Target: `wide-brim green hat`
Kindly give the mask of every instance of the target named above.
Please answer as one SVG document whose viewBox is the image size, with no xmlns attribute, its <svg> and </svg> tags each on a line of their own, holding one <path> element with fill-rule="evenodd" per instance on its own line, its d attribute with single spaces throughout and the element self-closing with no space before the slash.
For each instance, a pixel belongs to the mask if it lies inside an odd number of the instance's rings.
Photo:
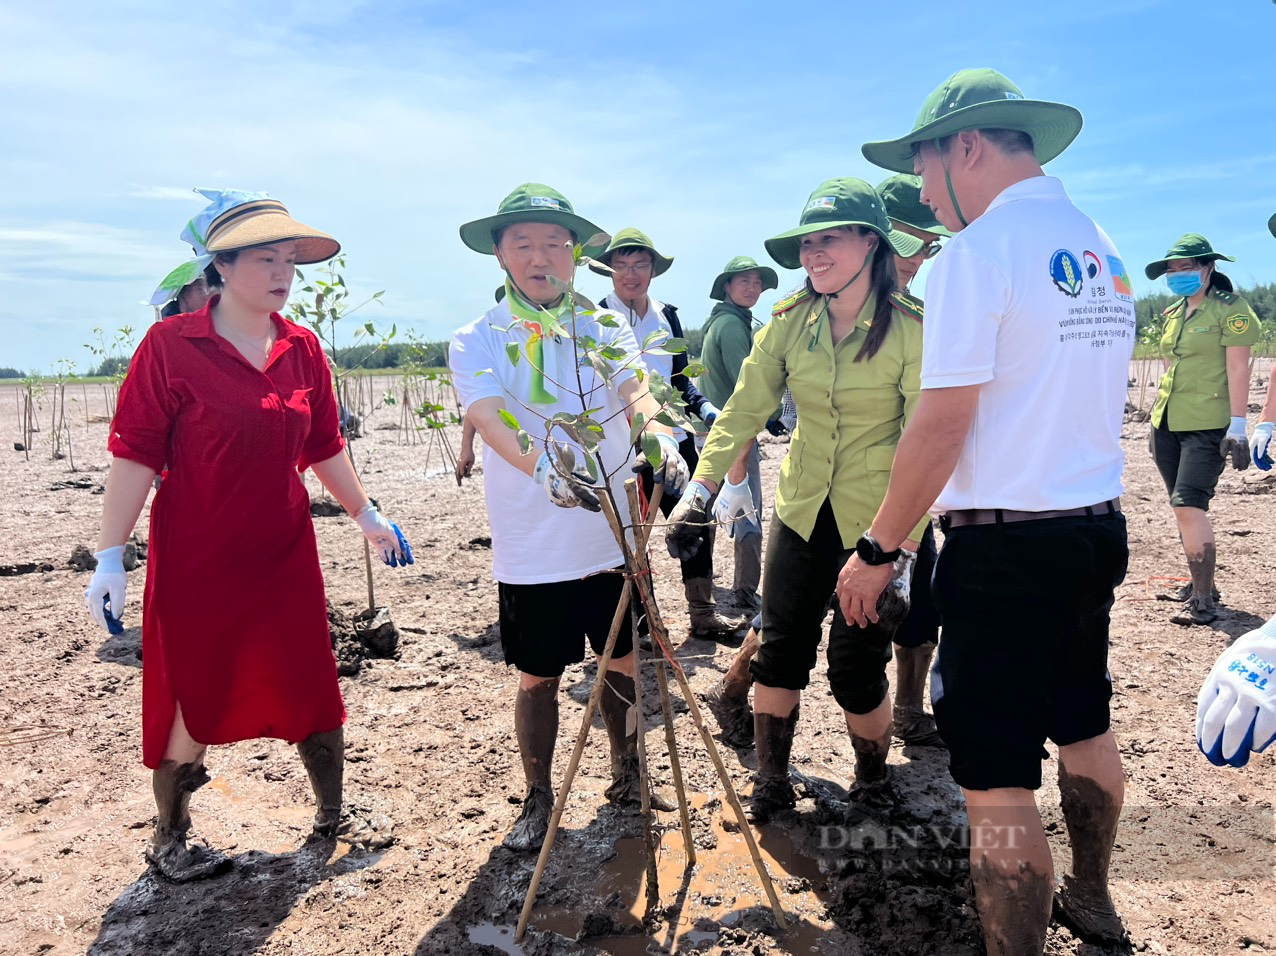
<svg viewBox="0 0 1276 956">
<path fill-rule="evenodd" d="M 1269 230 L 1274 237 L 1276 237 L 1276 214 L 1274 214 L 1268 221 Z"/>
<path fill-rule="evenodd" d="M 943 237 L 952 237 L 953 233 L 940 224 L 929 207 L 922 202 L 920 196 L 922 183 L 920 177 L 909 173 L 901 173 L 889 177 L 877 186 L 877 191 L 886 207 L 887 216 L 893 221 Z"/>
<path fill-rule="evenodd" d="M 1149 280 L 1156 280 L 1168 271 L 1168 263 L 1175 260 L 1192 259 L 1208 261 L 1223 260 L 1234 263 L 1234 258 L 1215 252 L 1207 239 L 1199 234 L 1185 234 L 1172 245 L 1164 257 L 1148 264 L 1145 268 L 1145 274 Z"/>
<path fill-rule="evenodd" d="M 494 253 L 495 233 L 498 229 L 519 222 L 549 223 L 562 226 L 574 234 L 577 243 L 582 245 L 584 254 L 591 257 L 601 252 L 609 238 L 605 232 L 588 220 L 575 214 L 572 204 L 560 193 L 547 185 L 536 183 L 523 183 L 501 201 L 496 214 L 466 223 L 459 228 L 460 236 L 465 245 L 477 252 L 490 255 Z"/>
<path fill-rule="evenodd" d="M 903 257 L 910 257 L 918 253 L 924 245 L 921 240 L 892 228 L 881 198 L 871 185 L 860 179 L 840 178 L 824 181 L 809 197 L 800 218 L 799 226 L 765 241 L 764 246 L 773 259 L 786 269 L 798 269 L 800 265 L 800 238 L 814 232 L 848 226 L 863 226 L 876 232 L 893 247 L 896 253 Z"/>
<path fill-rule="evenodd" d="M 1061 154 L 1080 132 L 1083 122 L 1082 114 L 1074 107 L 1055 102 L 1027 99 L 1019 88 L 999 72 L 987 68 L 957 71 L 927 97 L 910 133 L 893 140 L 866 143 L 861 147 L 864 157 L 879 167 L 910 174 L 913 169 L 913 151 L 915 144 L 931 141 L 968 129 L 1010 129 L 1025 132 L 1032 138 L 1037 161 L 1043 165 Z"/>
<path fill-rule="evenodd" d="M 771 267 L 759 265 L 752 257 L 744 256 L 737 256 L 729 260 L 723 270 L 715 279 L 711 287 L 710 298 L 719 301 L 725 301 L 725 288 L 727 284 L 734 276 L 751 271 L 757 271 L 760 276 L 764 291 L 777 289 L 779 285 L 777 273 Z"/>
<path fill-rule="evenodd" d="M 609 270 L 595 267 L 594 262 L 600 262 L 609 266 L 612 257 L 617 251 L 632 250 L 645 250 L 651 254 L 653 262 L 652 277 L 663 275 L 673 263 L 674 258 L 665 256 L 660 253 L 646 234 L 633 227 L 628 227 L 617 233 L 611 240 L 604 252 L 594 257 L 588 268 L 600 275 L 612 275 Z"/>
</svg>

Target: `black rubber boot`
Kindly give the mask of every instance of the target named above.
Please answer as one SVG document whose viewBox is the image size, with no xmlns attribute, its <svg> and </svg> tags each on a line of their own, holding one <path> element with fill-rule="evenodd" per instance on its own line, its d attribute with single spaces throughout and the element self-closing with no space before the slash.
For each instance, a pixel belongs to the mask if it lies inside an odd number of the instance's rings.
<svg viewBox="0 0 1276 956">
<path fill-rule="evenodd" d="M 298 752 L 308 775 L 316 803 L 316 812 L 313 825 L 314 833 L 323 839 L 336 837 L 341 821 L 343 794 L 344 751 L 344 727 L 339 727 L 331 731 L 313 734 L 297 744 Z"/>
<path fill-rule="evenodd" d="M 640 768 L 637 747 L 637 715 L 634 679 L 619 672 L 607 671 L 600 708 L 611 746 L 612 782 L 605 792 L 607 799 L 617 806 L 641 807 Z M 678 805 L 653 786 L 650 790 L 650 805 L 654 810 L 667 811 L 676 810 Z"/>
<path fill-rule="evenodd" d="M 895 644 L 894 651 L 896 666 L 896 695 L 893 711 L 894 735 L 907 745 L 947 748 L 932 717 L 925 711 L 923 701 L 927 677 L 935 649 L 935 644 L 924 644 L 919 647 L 908 648 Z"/>
<path fill-rule="evenodd" d="M 855 756 L 855 779 L 849 791 L 847 822 L 852 825 L 869 820 L 879 823 L 887 823 L 899 800 L 891 784 L 887 762 L 891 737 L 889 731 L 883 739 L 874 740 L 862 737 L 850 729 L 850 721 L 848 716 L 847 723 Z"/>
<path fill-rule="evenodd" d="M 550 783 L 550 776 L 559 723 L 558 678 L 538 683 L 531 690 L 519 688 L 515 705 L 515 727 L 527 785 L 527 792 L 520 817 L 503 841 L 503 846 L 516 851 L 538 850 L 544 841 L 553 807 L 553 795 Z"/>
<path fill-rule="evenodd" d="M 690 578 L 684 582 L 690 622 L 690 636 L 695 639 L 708 640 L 717 640 L 733 637 L 748 626 L 749 619 L 745 617 L 728 617 L 720 613 L 713 598 L 713 586 L 710 578 Z"/>
<path fill-rule="evenodd" d="M 174 882 L 188 882 L 218 875 L 231 869 L 232 861 L 225 855 L 201 845 L 188 846 L 187 839 L 191 823 L 189 808 L 191 794 L 210 780 L 201 758 L 200 762 L 180 764 L 166 759 L 153 773 L 152 783 L 157 806 L 157 822 L 151 843 L 146 852 L 146 858 L 162 876 Z"/>
<path fill-rule="evenodd" d="M 1043 953 L 1049 921 L 1051 890 L 1050 877 L 1026 866 L 1011 875 L 985 862 L 971 867 L 971 877 L 978 914 L 988 956 L 1039 956 Z"/>
<path fill-rule="evenodd" d="M 717 686 L 704 696 L 706 704 L 718 723 L 721 739 L 733 747 L 752 748 L 754 744 L 755 728 L 754 714 L 749 699 L 750 681 L 737 681 L 724 677 Z"/>
<path fill-rule="evenodd" d="M 752 792 L 746 807 L 746 815 L 751 823 L 764 824 L 780 811 L 796 807 L 796 796 L 789 777 L 789 763 L 795 731 L 801 709 L 798 703 L 788 717 L 780 717 L 755 711 L 755 738 L 759 767 Z"/>
<path fill-rule="evenodd" d="M 1129 941 L 1129 935 L 1114 907 L 1108 889 L 1108 874 L 1121 808 L 1113 795 L 1104 790 L 1091 778 L 1070 774 L 1060 764 L 1059 779 L 1062 808 L 1072 848 L 1072 872 L 1064 877 L 1054 899 L 1056 917 L 1085 942 L 1100 946 L 1120 945 Z"/>
</svg>

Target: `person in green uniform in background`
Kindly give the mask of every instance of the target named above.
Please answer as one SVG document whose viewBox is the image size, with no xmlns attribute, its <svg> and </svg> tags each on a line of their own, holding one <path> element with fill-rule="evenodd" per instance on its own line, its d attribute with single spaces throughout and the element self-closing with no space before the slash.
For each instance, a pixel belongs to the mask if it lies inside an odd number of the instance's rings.
<svg viewBox="0 0 1276 956">
<path fill-rule="evenodd" d="M 1250 354 L 1261 333 L 1258 318 L 1245 300 L 1234 293 L 1230 279 L 1216 269 L 1217 260 L 1235 260 L 1214 251 L 1206 237 L 1188 233 L 1174 243 L 1163 258 L 1147 264 L 1144 272 L 1151 281 L 1164 276 L 1170 292 L 1181 297 L 1165 310 L 1160 350 L 1167 365 L 1151 415 L 1150 450 L 1169 493 L 1191 578 L 1189 585 L 1164 597 L 1187 602 L 1185 608 L 1170 619 L 1180 625 L 1204 625 L 1216 620 L 1219 594 L 1215 586 L 1216 548 L 1207 508 L 1228 457 L 1237 471 L 1249 466 L 1249 449 L 1246 437 Z"/>
<path fill-rule="evenodd" d="M 778 277 L 775 271 L 746 256 L 738 256 L 731 259 L 712 284 L 710 298 L 719 301 L 704 324 L 701 361 L 705 368 L 699 380 L 700 390 L 719 409 L 724 407 L 736 386 L 742 364 L 750 352 L 758 327 L 750 311 L 764 291 L 778 288 Z M 758 591 L 762 570 L 761 492 L 760 459 L 755 440 L 752 436 L 740 453 L 745 460 L 732 469 L 723 488 L 724 497 L 740 492 L 746 480 L 753 507 L 753 520 L 739 521 L 731 529 L 734 546 L 734 573 L 733 594 L 738 607 L 754 612 L 761 606 Z"/>
<path fill-rule="evenodd" d="M 762 824 L 797 801 L 787 769 L 803 691 L 809 683 L 836 577 L 885 494 L 897 440 L 918 397 L 922 342 L 921 311 L 898 292 L 893 253 L 914 254 L 921 241 L 893 230 L 873 186 L 855 178 L 822 182 L 806 201 L 798 226 L 765 242 L 768 252 L 782 267 L 807 271 L 806 285 L 777 304 L 741 367 L 739 382 L 712 428 L 693 479 L 670 517 L 666 542 L 676 558 L 696 543 L 697 528 L 707 520 L 709 502 L 728 468 L 771 415 L 787 385 L 798 406 L 798 425 L 782 466 L 766 560 L 760 648 L 750 667 L 755 681 L 755 734 L 759 766 L 748 808 L 749 821 Z M 887 670 L 893 637 L 906 612 L 913 555 L 926 523 L 922 521 L 902 551 L 876 553 L 874 565 L 895 564 L 894 585 L 882 596 L 880 619 L 862 627 L 849 624 L 835 606 L 827 649 L 829 686 L 844 715 L 855 755 L 855 779 L 850 791 L 850 821 L 888 815 L 896 804 L 886 765 L 892 733 Z"/>
<path fill-rule="evenodd" d="M 1273 462 L 1270 452 L 1270 446 L 1276 426 L 1276 385 L 1269 367 L 1267 390 L 1263 407 L 1260 413 L 1260 421 L 1256 426 L 1250 442 L 1252 459 L 1257 466 L 1264 471 L 1271 470 Z M 1268 221 L 1269 230 L 1276 239 L 1276 213 Z"/>
</svg>

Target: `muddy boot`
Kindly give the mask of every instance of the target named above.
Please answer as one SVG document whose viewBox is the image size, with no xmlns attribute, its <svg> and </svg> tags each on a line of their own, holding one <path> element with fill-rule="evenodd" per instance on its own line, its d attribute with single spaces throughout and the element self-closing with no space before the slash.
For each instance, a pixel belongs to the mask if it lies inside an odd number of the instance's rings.
<svg viewBox="0 0 1276 956">
<path fill-rule="evenodd" d="M 1166 592 L 1156 594 L 1156 600 L 1181 603 L 1187 602 L 1193 596 L 1193 586 L 1190 582 Z M 1217 604 L 1222 597 L 1217 587 L 1211 587 L 1211 600 Z"/>
<path fill-rule="evenodd" d="M 153 773 L 153 789 L 157 805 L 158 817 L 151 844 L 146 850 L 145 857 L 162 876 L 174 882 L 182 883 L 215 876 L 230 870 L 233 862 L 223 854 L 201 845 L 187 846 L 187 836 L 191 823 L 189 808 L 191 794 L 210 780 L 202 762 L 181 764 L 165 759 Z"/>
<path fill-rule="evenodd" d="M 1121 809 L 1112 794 L 1105 791 L 1091 778 L 1070 774 L 1060 764 L 1059 779 L 1062 808 L 1072 848 L 1072 874 L 1065 875 L 1054 898 L 1054 911 L 1057 920 L 1070 928 L 1082 941 L 1098 946 L 1111 946 L 1127 943 L 1129 935 L 1114 907 L 1108 889 L 1108 872 Z"/>
<path fill-rule="evenodd" d="M 341 821 L 344 761 L 344 727 L 332 731 L 313 734 L 296 745 L 307 774 L 316 800 L 316 812 L 313 825 L 315 835 L 324 839 L 336 837 Z"/>
<path fill-rule="evenodd" d="M 1043 953 L 1049 920 L 1051 887 L 1049 877 L 1027 866 L 1010 875 L 984 861 L 970 869 L 978 914 L 988 956 L 1039 956 Z"/>
<path fill-rule="evenodd" d="M 725 676 L 715 688 L 704 696 L 706 704 L 718 723 L 722 740 L 732 746 L 739 748 L 752 748 L 754 744 L 754 715 L 749 699 L 750 681 L 734 681 Z"/>
<path fill-rule="evenodd" d="M 1215 544 L 1206 543 L 1200 555 L 1188 555 L 1187 559 L 1192 580 L 1192 593 L 1183 612 L 1177 613 L 1171 617 L 1170 622 L 1185 626 L 1209 624 L 1217 619 L 1218 615 L 1215 609 L 1214 588 L 1214 579 L 1216 560 Z"/>
<path fill-rule="evenodd" d="M 531 690 L 520 688 L 517 693 L 515 708 L 515 728 L 528 789 L 521 814 L 511 831 L 503 840 L 503 846 L 516 851 L 539 850 L 547 832 L 554 801 L 550 781 L 550 775 L 558 728 L 559 709 L 558 698 L 559 679 L 538 682 Z"/>
<path fill-rule="evenodd" d="M 876 740 L 861 737 L 851 731 L 848 717 L 847 723 L 855 756 L 855 780 L 849 791 L 847 809 L 847 824 L 854 825 L 868 821 L 886 824 L 897 805 L 898 799 L 890 780 L 887 762 L 891 740 L 889 732 L 884 738 Z"/>
<path fill-rule="evenodd" d="M 746 803 L 746 815 L 750 823 L 758 825 L 766 823 L 777 813 L 796 806 L 796 796 L 789 777 L 789 761 L 800 708 L 799 703 L 788 717 L 780 717 L 755 711 L 755 738 L 759 766 L 752 793 Z"/>
<path fill-rule="evenodd" d="M 719 613 L 713 598 L 713 586 L 710 578 L 702 577 L 689 579 L 683 582 L 688 606 L 690 622 L 690 636 L 695 639 L 714 640 L 733 637 L 748 625 L 748 617 L 728 617 Z"/>
<path fill-rule="evenodd" d="M 612 782 L 605 792 L 608 801 L 620 807 L 641 807 L 640 770 L 638 753 L 636 700 L 634 679 L 618 672 L 607 671 L 600 708 L 610 741 Z M 652 786 L 649 791 L 651 809 L 669 811 L 677 809 L 677 804 L 660 790 Z"/>
<path fill-rule="evenodd" d="M 896 695 L 893 711 L 894 735 L 907 745 L 946 748 L 933 717 L 925 712 L 923 704 L 926 681 L 935 648 L 935 644 L 924 644 L 920 647 L 908 648 L 896 644 L 893 649 L 897 668 Z"/>
</svg>

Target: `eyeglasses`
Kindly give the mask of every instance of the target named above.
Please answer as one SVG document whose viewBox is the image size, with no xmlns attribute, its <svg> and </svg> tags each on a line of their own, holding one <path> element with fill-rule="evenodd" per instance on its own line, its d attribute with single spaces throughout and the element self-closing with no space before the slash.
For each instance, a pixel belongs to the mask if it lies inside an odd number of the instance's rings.
<svg viewBox="0 0 1276 956">
<path fill-rule="evenodd" d="M 642 275 L 652 271 L 653 264 L 649 262 L 633 263 L 634 264 L 615 263 L 610 265 L 613 272 L 617 274 L 622 274 L 631 273 L 637 275 Z"/>
<path fill-rule="evenodd" d="M 942 247 L 939 240 L 932 240 L 924 245 L 920 251 L 920 253 L 924 259 L 928 259 L 932 258 L 940 252 Z"/>
</svg>

